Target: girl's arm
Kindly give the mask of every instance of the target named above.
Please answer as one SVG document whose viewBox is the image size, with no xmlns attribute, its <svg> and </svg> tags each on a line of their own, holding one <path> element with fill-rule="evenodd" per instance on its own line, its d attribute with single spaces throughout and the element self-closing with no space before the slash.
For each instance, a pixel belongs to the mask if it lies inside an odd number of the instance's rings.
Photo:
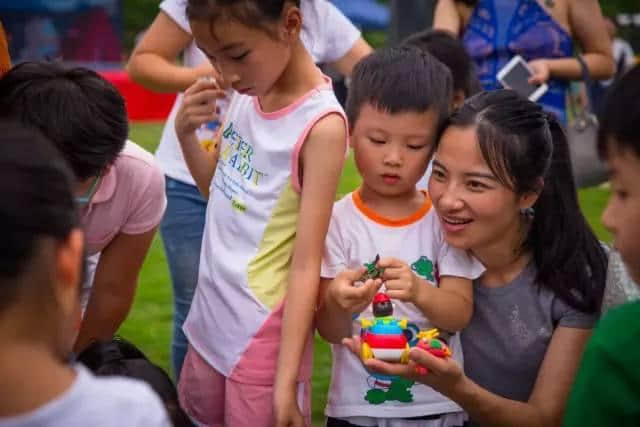
<svg viewBox="0 0 640 427">
<path fill-rule="evenodd" d="M 579 43 L 582 48 L 582 55 L 586 63 L 592 78 L 597 79 L 607 79 L 613 75 L 615 68 L 611 50 L 611 40 L 607 33 L 600 7 L 597 0 L 569 0 L 569 23 L 574 37 Z M 531 81 L 535 83 L 541 83 L 551 78 L 557 78 L 575 80 L 582 80 L 582 72 L 579 62 L 574 58 L 560 58 L 556 59 L 540 59 L 531 61 L 530 64 L 534 71 L 534 77 Z"/>
<path fill-rule="evenodd" d="M 193 84 L 199 77 L 210 76 L 214 77 L 217 75 L 208 61 L 195 68 L 186 67 L 175 64 L 175 60 L 178 56 L 192 41 L 192 35 L 184 30 L 168 15 L 164 11 L 160 11 L 151 25 L 135 48 L 126 66 L 128 72 L 132 79 L 142 85 L 159 92 L 176 92 L 183 91 Z"/>
<path fill-rule="evenodd" d="M 285 305 L 274 393 L 277 426 L 281 426 L 281 416 L 290 409 L 289 405 L 296 402 L 297 388 L 297 379 L 304 347 L 312 327 L 318 293 L 321 261 L 331 213 L 345 156 L 347 133 L 344 119 L 339 114 L 330 114 L 317 122 L 309 134 L 302 148 L 301 159 L 303 170 L 303 180 L 299 213 Z"/>
<path fill-rule="evenodd" d="M 206 199 L 209 195 L 209 187 L 215 171 L 220 147 L 218 141 L 211 151 L 205 150 L 200 144 L 195 133 L 196 129 L 203 124 L 217 119 L 216 106 L 216 100 L 227 96 L 213 79 L 200 79 L 185 91 L 183 100 L 175 120 L 175 128 L 185 161 L 191 174 L 194 179 L 199 190 Z"/>
<path fill-rule="evenodd" d="M 464 375 L 459 365 L 452 359 L 440 359 L 420 349 L 413 349 L 410 354 L 411 361 L 408 365 L 390 364 L 373 359 L 366 362 L 367 367 L 377 372 L 392 375 L 402 375 L 430 386 L 459 404 L 475 422 L 486 427 L 552 427 L 561 425 L 566 402 L 586 343 L 592 330 L 563 327 L 558 327 L 554 332 L 542 364 L 538 373 L 535 385 L 528 402 L 521 402 L 501 397 L 480 386 Z M 359 343 L 357 339 L 345 341 L 352 351 L 359 349 Z M 424 375 L 415 374 L 418 365 L 428 368 L 428 373 Z"/>
</svg>

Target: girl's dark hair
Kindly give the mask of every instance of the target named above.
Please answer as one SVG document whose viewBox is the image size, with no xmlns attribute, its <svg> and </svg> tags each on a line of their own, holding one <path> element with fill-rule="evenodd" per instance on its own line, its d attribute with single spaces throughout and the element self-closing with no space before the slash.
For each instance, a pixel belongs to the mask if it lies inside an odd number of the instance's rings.
<svg viewBox="0 0 640 427">
<path fill-rule="evenodd" d="M 476 94 L 482 89 L 476 75 L 474 65 L 462 42 L 447 31 L 432 29 L 413 34 L 403 41 L 402 45 L 414 46 L 432 55 L 450 69 L 453 80 L 453 87 L 454 91 L 461 90 L 466 98 Z"/>
<path fill-rule="evenodd" d="M 236 20 L 248 26 L 265 28 L 265 23 L 277 21 L 280 17 L 284 8 L 287 3 L 300 7 L 300 0 L 187 0 L 186 9 L 186 15 L 189 20 L 202 21 L 214 21 L 220 18 L 228 18 Z"/>
<path fill-rule="evenodd" d="M 605 98 L 603 107 L 601 111 L 598 139 L 598 150 L 601 157 L 606 159 L 609 142 L 615 144 L 616 148 L 629 148 L 640 158 L 640 135 L 638 131 L 638 125 L 640 121 L 640 64 L 636 66 L 624 74 L 612 87 L 608 92 Z"/>
<path fill-rule="evenodd" d="M 3 241 L 0 245 L 0 308 L 6 307 L 17 295 L 21 277 L 29 269 L 42 238 L 52 238 L 62 242 L 79 223 L 72 190 L 73 177 L 72 173 L 51 142 L 34 129 L 30 129 L 15 121 L 0 120 L 0 201 L 0 233 Z"/>
<path fill-rule="evenodd" d="M 467 100 L 459 110 L 450 117 L 445 126 L 475 126 L 478 141 L 483 157 L 498 180 L 519 195 L 529 192 L 539 192 L 539 196 L 533 207 L 535 212 L 524 247 L 532 251 L 537 271 L 536 281 L 541 286 L 549 289 L 574 308 L 591 313 L 599 311 L 605 284 L 607 257 L 603 247 L 591 230 L 580 209 L 571 166 L 568 142 L 561 126 L 553 116 L 544 112 L 540 106 L 510 90 L 498 90 L 479 94 Z"/>
<path fill-rule="evenodd" d="M 0 79 L 0 116 L 16 118 L 26 124 L 37 128 L 58 148 L 73 170 L 77 179 L 83 180 L 97 175 L 114 162 L 125 144 L 128 134 L 128 122 L 124 100 L 115 87 L 95 72 L 84 68 L 66 68 L 60 64 L 52 62 L 26 62 L 15 66 Z"/>
<path fill-rule="evenodd" d="M 353 127 L 364 104 L 368 103 L 377 109 L 393 114 L 405 112 L 414 112 L 423 113 L 433 108 L 438 115 L 438 125 L 448 116 L 452 92 L 452 83 L 451 74 L 447 67 L 430 54 L 412 46 L 382 48 L 359 61 L 354 68 L 345 109 L 349 123 Z"/>
<path fill-rule="evenodd" d="M 97 376 L 122 376 L 140 380 L 148 384 L 158 395 L 166 407 L 174 426 L 179 427 L 192 425 L 187 416 L 180 406 L 175 385 L 163 369 L 149 361 L 142 351 L 130 342 L 120 337 L 115 337 L 111 340 L 95 342 L 79 354 L 77 360 L 84 365 Z"/>
</svg>

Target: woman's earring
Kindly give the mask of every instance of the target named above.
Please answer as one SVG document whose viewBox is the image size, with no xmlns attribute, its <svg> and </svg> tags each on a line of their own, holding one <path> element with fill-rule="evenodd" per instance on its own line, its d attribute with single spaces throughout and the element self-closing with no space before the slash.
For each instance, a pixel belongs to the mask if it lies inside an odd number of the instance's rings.
<svg viewBox="0 0 640 427">
<path fill-rule="evenodd" d="M 529 208 L 524 208 L 520 209 L 520 213 L 526 218 L 530 220 L 532 220 L 533 219 L 535 215 L 535 210 L 531 207 L 527 207 Z"/>
</svg>

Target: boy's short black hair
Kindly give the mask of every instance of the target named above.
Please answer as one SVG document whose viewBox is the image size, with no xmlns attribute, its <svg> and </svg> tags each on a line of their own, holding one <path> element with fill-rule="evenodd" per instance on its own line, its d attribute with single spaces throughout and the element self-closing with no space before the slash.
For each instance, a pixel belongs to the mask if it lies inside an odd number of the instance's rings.
<svg viewBox="0 0 640 427">
<path fill-rule="evenodd" d="M 598 151 L 601 157 L 606 159 L 608 147 L 612 140 L 617 148 L 631 148 L 639 158 L 640 155 L 640 65 L 637 65 L 626 73 L 611 87 L 606 96 L 601 111 L 598 139 Z"/>
<path fill-rule="evenodd" d="M 140 380 L 148 384 L 158 395 L 163 402 L 175 427 L 191 426 L 190 421 L 180 406 L 175 385 L 163 369 L 149 361 L 142 351 L 130 342 L 120 337 L 115 337 L 111 340 L 95 342 L 79 354 L 77 360 L 84 365 L 97 376 L 122 376 Z"/>
<path fill-rule="evenodd" d="M 467 98 L 481 91 L 480 84 L 476 76 L 473 63 L 463 44 L 449 32 L 445 30 L 438 30 L 430 29 L 411 35 L 403 41 L 403 45 L 414 46 L 426 52 L 430 53 L 450 69 L 453 80 L 453 87 L 454 91 L 461 90 Z"/>
<path fill-rule="evenodd" d="M 15 117 L 26 125 L 38 128 L 48 139 L 52 141 L 70 165 L 77 179 L 84 180 L 97 175 L 114 162 L 124 145 L 128 136 L 128 123 L 124 100 L 115 87 L 95 72 L 84 68 L 66 68 L 55 62 L 27 62 L 15 66 L 0 79 L 0 116 Z"/>
<path fill-rule="evenodd" d="M 354 68 L 352 75 L 346 106 L 346 113 L 351 127 L 353 128 L 363 105 L 368 102 L 377 109 L 393 114 L 403 112 L 425 112 L 433 108 L 438 113 L 440 122 L 448 116 L 452 93 L 452 78 L 448 68 L 430 54 L 414 47 L 402 46 L 380 49 L 362 59 Z"/>
</svg>

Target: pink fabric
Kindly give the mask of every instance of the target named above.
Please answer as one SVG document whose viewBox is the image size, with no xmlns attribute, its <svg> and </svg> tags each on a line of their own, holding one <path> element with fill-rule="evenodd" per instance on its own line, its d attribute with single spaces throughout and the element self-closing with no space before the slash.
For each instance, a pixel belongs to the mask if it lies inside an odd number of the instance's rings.
<svg viewBox="0 0 640 427">
<path fill-rule="evenodd" d="M 229 377 L 233 380 L 241 383 L 261 385 L 269 385 L 274 383 L 278 356 L 281 344 L 282 320 L 284 305 L 280 304 L 270 315 L 248 345 L 242 356 L 235 366 Z M 309 333 L 302 359 L 298 377 L 298 381 L 307 381 L 311 379 L 313 359 L 313 335 Z"/>
<path fill-rule="evenodd" d="M 264 112 L 260 104 L 258 97 L 253 97 L 254 106 L 256 110 L 264 119 L 273 120 L 283 117 L 293 111 L 311 96 L 321 90 L 331 89 L 332 87 L 331 79 L 327 75 L 323 76 L 324 83 L 312 89 L 289 105 L 279 110 L 271 112 Z"/>
<path fill-rule="evenodd" d="M 256 427 L 273 427 L 273 385 L 259 385 L 247 384 L 228 379 L 211 367 L 197 352 L 193 347 L 189 346 L 180 376 L 178 387 L 179 400 L 182 407 L 191 418 L 202 425 L 211 426 Z M 299 383 L 298 403 L 307 425 L 311 427 L 311 385 L 309 380 Z"/>
<path fill-rule="evenodd" d="M 91 255 L 102 251 L 119 233 L 130 234 L 139 234 L 149 231 L 158 225 L 162 218 L 166 205 L 166 199 L 164 185 L 164 176 L 160 169 L 154 164 L 153 156 L 132 142 L 128 142 L 115 162 L 102 178 L 99 187 L 91 201 L 83 213 L 83 223 L 85 234 L 87 254 Z"/>
</svg>

